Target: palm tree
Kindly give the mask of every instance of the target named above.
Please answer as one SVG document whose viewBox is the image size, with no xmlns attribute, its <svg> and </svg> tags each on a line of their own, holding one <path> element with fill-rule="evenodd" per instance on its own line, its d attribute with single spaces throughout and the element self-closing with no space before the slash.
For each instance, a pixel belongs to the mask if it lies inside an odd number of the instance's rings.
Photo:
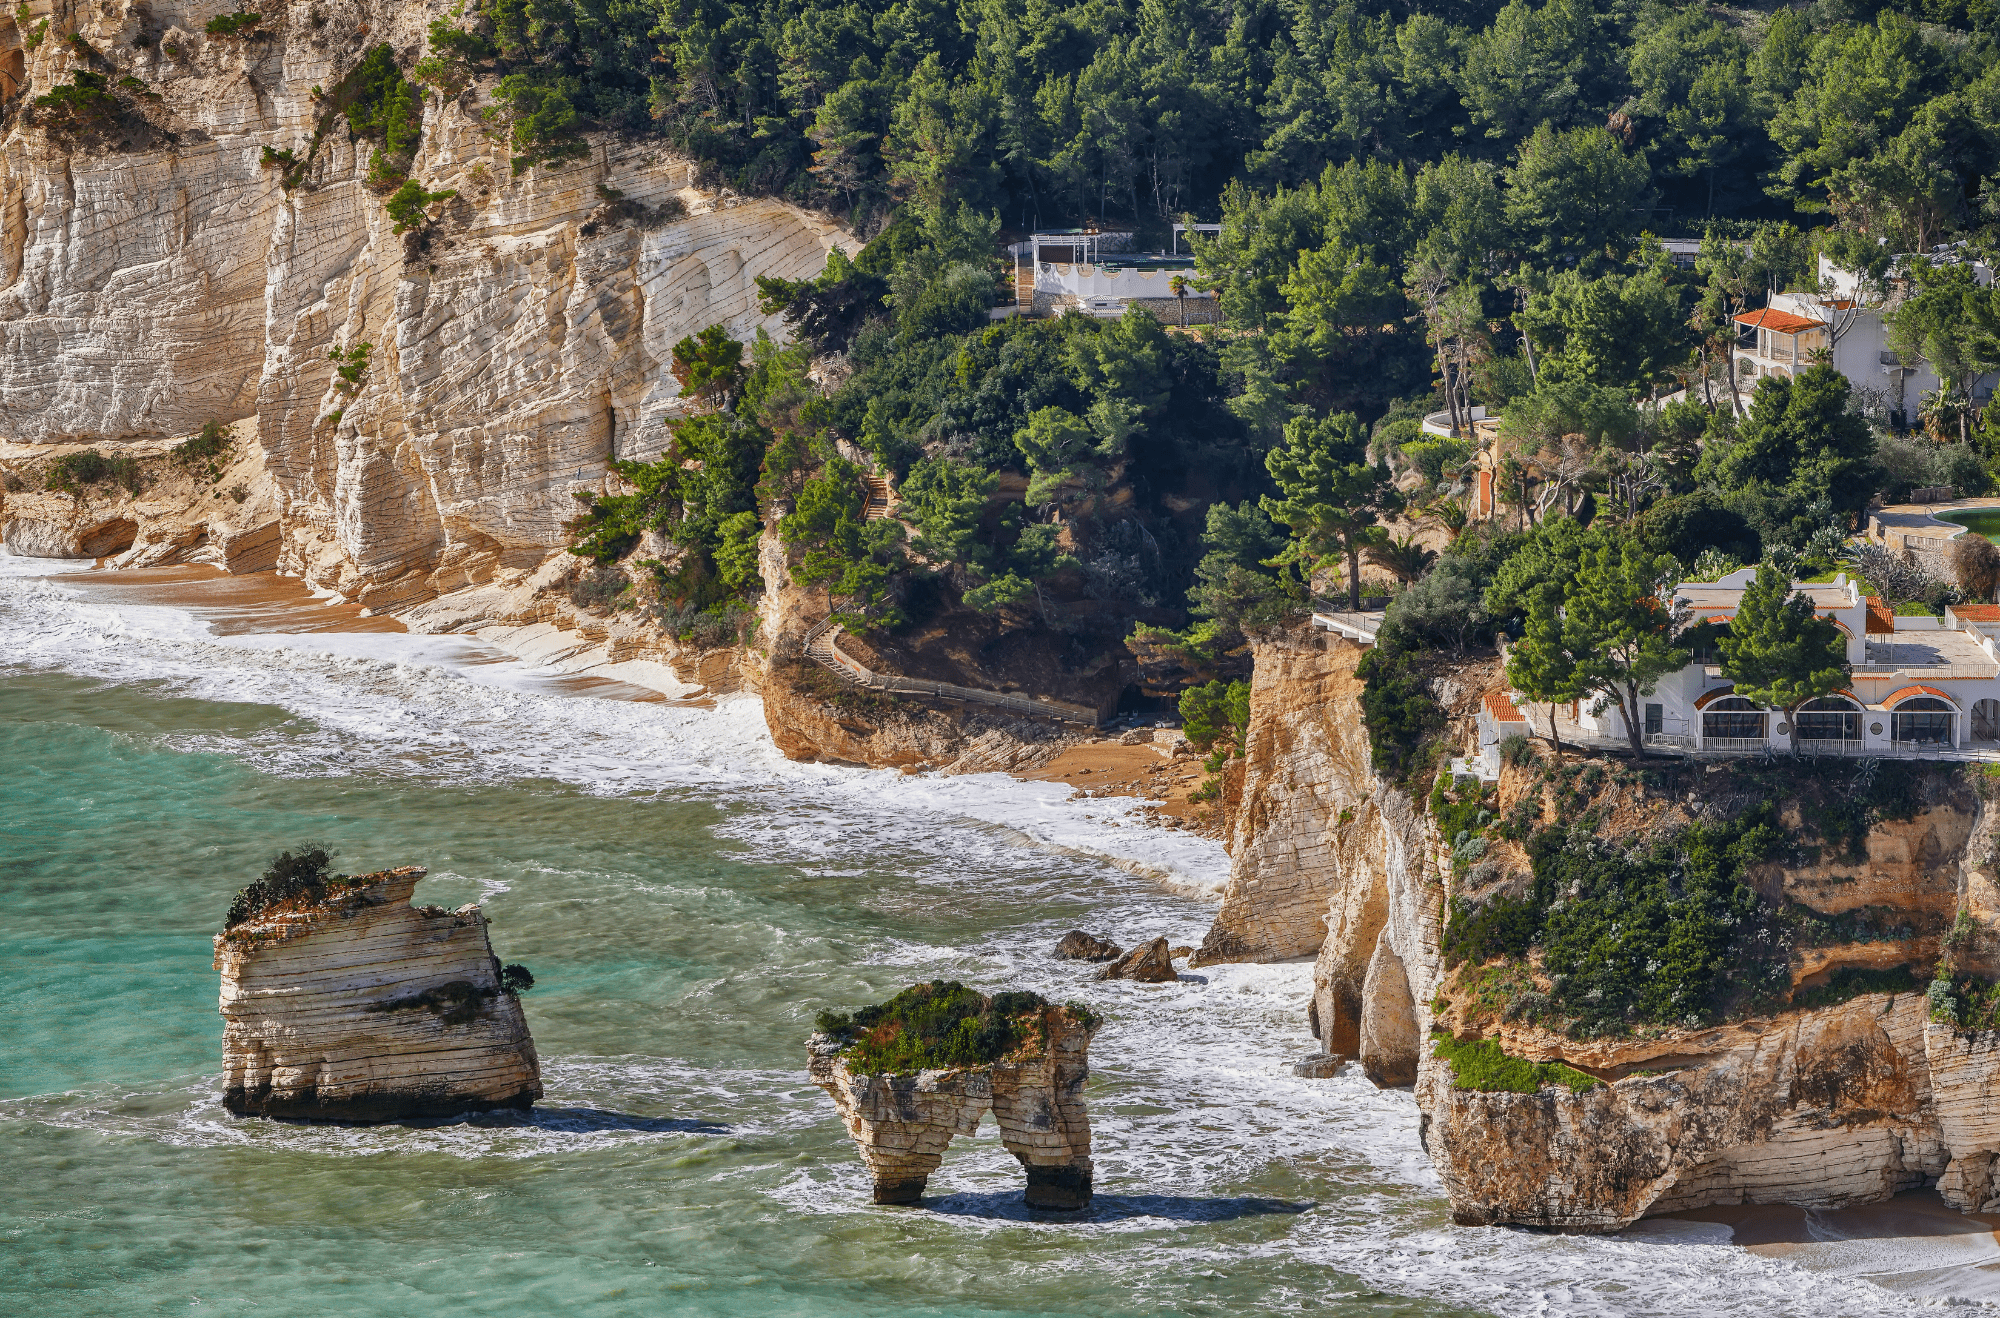
<svg viewBox="0 0 2000 1318">
<path fill-rule="evenodd" d="M 1386 569 L 1404 583 L 1411 583 L 1422 577 L 1436 561 L 1437 553 L 1416 543 L 1413 535 L 1369 545 L 1363 553 L 1372 565 Z"/>
<path fill-rule="evenodd" d="M 1188 324 L 1186 305 L 1186 301 L 1191 285 L 1187 278 L 1180 274 L 1176 274 L 1170 278 L 1169 286 L 1170 290 L 1177 300 L 1180 308 L 1182 328 L 1186 328 Z"/>
</svg>

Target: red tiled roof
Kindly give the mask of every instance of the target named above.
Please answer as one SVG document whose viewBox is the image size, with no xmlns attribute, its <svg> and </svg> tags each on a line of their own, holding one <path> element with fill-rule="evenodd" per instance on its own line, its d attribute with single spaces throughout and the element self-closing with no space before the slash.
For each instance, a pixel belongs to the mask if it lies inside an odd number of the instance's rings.
<svg viewBox="0 0 2000 1318">
<path fill-rule="evenodd" d="M 1933 687 L 1922 685 L 1912 685 L 1899 689 L 1886 697 L 1880 702 L 1885 708 L 1910 697 L 1924 695 L 1941 698 L 1956 708 L 1956 701 L 1946 692 Z"/>
<path fill-rule="evenodd" d="M 1485 706 L 1489 714 L 1497 721 L 1505 722 L 1514 721 L 1526 722 L 1526 717 L 1515 707 L 1506 693 L 1499 691 L 1488 691 L 1483 697 Z"/>
<path fill-rule="evenodd" d="M 1866 633 L 1870 635 L 1893 634 L 1895 630 L 1893 609 L 1886 605 L 1877 597 L 1866 597 Z"/>
<path fill-rule="evenodd" d="M 2000 622 L 2000 605 L 1986 604 L 1963 604 L 1950 606 L 1951 612 L 1958 618 L 1970 621 L 1987 622 Z"/>
<path fill-rule="evenodd" d="M 1797 334 L 1810 330 L 1823 328 L 1823 322 L 1768 308 L 1735 315 L 1734 320 L 1739 323 L 1786 334 Z"/>
</svg>

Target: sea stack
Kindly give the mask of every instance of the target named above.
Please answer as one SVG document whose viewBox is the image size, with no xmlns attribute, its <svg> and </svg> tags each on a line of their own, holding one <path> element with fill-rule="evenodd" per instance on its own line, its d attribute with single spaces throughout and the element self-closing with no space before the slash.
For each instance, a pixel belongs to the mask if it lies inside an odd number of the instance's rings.
<svg viewBox="0 0 2000 1318">
<path fill-rule="evenodd" d="M 821 1015 L 820 1030 L 808 1040 L 811 1080 L 828 1092 L 874 1177 L 874 1203 L 916 1203 L 954 1136 L 972 1133 L 990 1108 L 999 1124 L 1004 1144 L 1026 1170 L 1026 1201 L 1032 1208 L 1071 1210 L 1088 1207 L 1092 1192 L 1091 1136 L 1083 1089 L 1088 1073 L 1088 1045 L 1101 1021 L 1080 1004 L 1054 1005 L 1031 993 L 1000 993 L 989 998 L 953 982 L 914 986 L 890 1001 L 846 1016 Z"/>
<path fill-rule="evenodd" d="M 232 912 L 232 925 L 215 938 L 215 968 L 221 972 L 220 1010 L 224 1018 L 224 1105 L 233 1114 L 360 1123 L 449 1116 L 472 1111 L 529 1108 L 542 1094 L 537 1057 L 516 995 L 502 984 L 501 968 L 489 945 L 486 920 L 475 905 L 452 910 L 409 903 L 415 885 L 428 871 L 413 866 L 360 876 L 324 878 Z"/>
</svg>

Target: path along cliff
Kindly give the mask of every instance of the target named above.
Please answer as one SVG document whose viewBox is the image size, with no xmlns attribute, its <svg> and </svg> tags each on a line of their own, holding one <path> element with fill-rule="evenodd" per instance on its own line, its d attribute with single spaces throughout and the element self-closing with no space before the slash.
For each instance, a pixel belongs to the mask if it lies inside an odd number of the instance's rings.
<svg viewBox="0 0 2000 1318">
<path fill-rule="evenodd" d="M 2000 887 L 1993 872 L 1994 781 L 1968 765 L 1553 761 L 1521 745 L 1496 783 L 1385 780 L 1372 765 L 1361 705 L 1363 648 L 1326 633 L 1272 635 L 1258 641 L 1241 783 L 1232 818 L 1232 879 L 1196 963 L 1316 957 L 1309 1023 L 1327 1052 L 1355 1060 L 1378 1085 L 1413 1085 L 1425 1140 L 1460 1223 L 1520 1223 L 1577 1232 L 1615 1230 L 1647 1214 L 1734 1203 L 1853 1204 L 1928 1185 L 1967 1212 L 1998 1207 L 2000 1042 L 1991 989 L 2000 964 Z M 1493 659 L 1437 667 L 1429 684 L 1449 723 L 1426 765 L 1440 765 L 1470 737 L 1475 704 L 1501 680 Z"/>
</svg>

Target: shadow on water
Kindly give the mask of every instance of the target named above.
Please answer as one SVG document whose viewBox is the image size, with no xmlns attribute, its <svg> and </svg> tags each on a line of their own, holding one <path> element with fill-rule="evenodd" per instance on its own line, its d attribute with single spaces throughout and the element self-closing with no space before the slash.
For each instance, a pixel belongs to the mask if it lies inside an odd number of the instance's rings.
<svg viewBox="0 0 2000 1318">
<path fill-rule="evenodd" d="M 642 1116 L 588 1107 L 537 1107 L 528 1111 L 502 1110 L 463 1113 L 448 1117 L 406 1119 L 378 1124 L 413 1129 L 434 1129 L 461 1125 L 487 1129 L 523 1129 L 575 1134 L 614 1132 L 729 1135 L 734 1127 L 702 1120 Z M 351 1123 L 335 1122 L 329 1123 L 287 1118 L 271 1118 L 284 1124 L 307 1126 L 327 1124 L 342 1125 Z"/>
<path fill-rule="evenodd" d="M 704 1120 L 642 1116 L 588 1107 L 538 1107 L 526 1112 L 494 1112 L 471 1114 L 464 1118 L 467 1124 L 495 1128 L 529 1128 L 578 1134 L 616 1131 L 724 1135 L 732 1133 L 733 1127 Z"/>
<path fill-rule="evenodd" d="M 1268 1215 L 1297 1215 L 1317 1206 L 1313 1203 L 1257 1197 L 1221 1197 L 1203 1198 L 1174 1195 L 1094 1195 L 1090 1208 L 1075 1212 L 1029 1208 L 1018 1188 L 1009 1191 L 985 1193 L 958 1193 L 921 1200 L 919 1207 L 944 1215 L 1045 1223 L 1097 1223 L 1149 1218 L 1183 1222 L 1221 1222 Z"/>
</svg>

